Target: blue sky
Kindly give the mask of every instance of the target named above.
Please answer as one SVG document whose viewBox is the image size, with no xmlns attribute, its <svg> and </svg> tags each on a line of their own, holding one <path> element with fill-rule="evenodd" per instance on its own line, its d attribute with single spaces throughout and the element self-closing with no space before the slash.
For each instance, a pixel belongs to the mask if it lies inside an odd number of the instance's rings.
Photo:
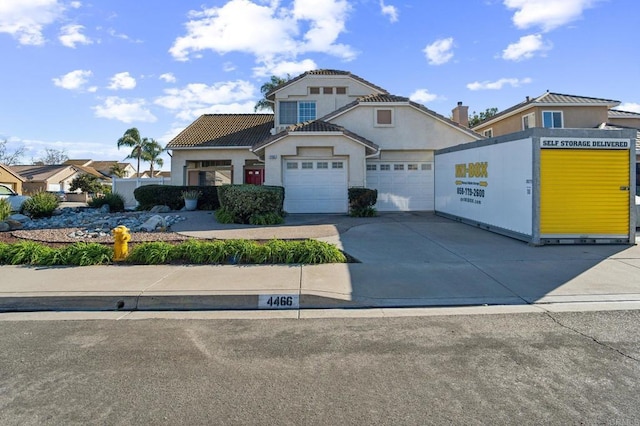
<svg viewBox="0 0 640 426">
<path fill-rule="evenodd" d="M 397 95 L 406 96 L 447 117 L 459 100 L 473 112 L 495 107 L 501 110 L 547 91 L 620 100 L 620 109 L 640 112 L 640 58 L 638 31 L 640 4 L 635 0 L 187 0 L 161 2 L 144 0 L 2 0 L 0 7 L 0 51 L 4 57 L 0 77 L 0 140 L 7 140 L 8 151 L 25 146 L 24 164 L 43 156 L 46 147 L 65 151 L 70 158 L 91 158 L 97 160 L 122 160 L 129 152 L 117 149 L 116 142 L 129 127 L 137 127 L 143 136 L 157 139 L 163 145 L 202 113 L 250 113 L 260 94 L 259 88 L 272 75 L 295 76 L 309 69 L 325 68 L 347 70 Z"/>
</svg>

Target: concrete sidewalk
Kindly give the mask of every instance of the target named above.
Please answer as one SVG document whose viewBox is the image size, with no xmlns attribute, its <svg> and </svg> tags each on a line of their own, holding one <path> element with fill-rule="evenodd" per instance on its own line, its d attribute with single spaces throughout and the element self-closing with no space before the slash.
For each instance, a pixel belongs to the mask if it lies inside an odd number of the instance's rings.
<svg viewBox="0 0 640 426">
<path fill-rule="evenodd" d="M 173 230 L 198 238 L 239 238 L 256 239 L 313 237 L 334 243 L 361 262 L 352 264 L 247 266 L 219 265 L 189 266 L 185 265 L 61 267 L 40 268 L 17 266 L 0 266 L 0 311 L 92 310 L 101 311 L 308 309 L 504 305 L 541 305 L 555 303 L 627 302 L 640 301 L 640 248 L 636 246 L 609 245 L 555 246 L 533 247 L 515 240 L 429 214 L 386 214 L 376 218 L 361 219 L 327 215 L 292 215 L 284 226 L 274 227 L 221 226 L 206 212 L 197 212 Z M 268 299 L 275 296 L 291 296 L 288 306 L 267 305 Z"/>
</svg>

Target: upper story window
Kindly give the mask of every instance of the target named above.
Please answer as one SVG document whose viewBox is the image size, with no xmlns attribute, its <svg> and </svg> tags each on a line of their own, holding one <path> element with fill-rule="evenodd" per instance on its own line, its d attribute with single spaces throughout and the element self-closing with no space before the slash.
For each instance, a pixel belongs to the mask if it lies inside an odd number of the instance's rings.
<svg viewBox="0 0 640 426">
<path fill-rule="evenodd" d="M 542 116 L 543 114 L 543 127 L 548 128 L 563 128 L 563 116 L 561 111 L 543 111 Z"/>
<path fill-rule="evenodd" d="M 316 103 L 307 101 L 303 102 L 289 101 L 279 101 L 279 123 L 282 125 L 294 124 L 316 119 Z"/>
<path fill-rule="evenodd" d="M 376 108 L 375 111 L 375 126 L 380 127 L 388 127 L 393 126 L 393 110 L 388 108 Z"/>
<path fill-rule="evenodd" d="M 522 129 L 524 130 L 535 127 L 535 113 L 529 113 L 531 114 L 524 115 L 522 118 Z"/>
<path fill-rule="evenodd" d="M 316 95 L 320 94 L 327 95 L 331 95 L 335 94 L 340 95 L 345 95 L 347 92 L 347 87 L 337 87 L 326 86 L 322 87 L 308 87 L 309 93 L 311 95 Z"/>
<path fill-rule="evenodd" d="M 491 128 L 484 131 L 483 132 L 483 136 L 489 138 L 493 137 L 493 132 L 492 128 Z"/>
</svg>

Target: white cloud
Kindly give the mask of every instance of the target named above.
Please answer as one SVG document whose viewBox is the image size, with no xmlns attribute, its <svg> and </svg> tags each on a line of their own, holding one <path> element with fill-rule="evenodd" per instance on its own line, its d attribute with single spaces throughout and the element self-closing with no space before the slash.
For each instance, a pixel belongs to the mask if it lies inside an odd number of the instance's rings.
<svg viewBox="0 0 640 426">
<path fill-rule="evenodd" d="M 109 84 L 108 89 L 115 90 L 123 89 L 127 90 L 135 88 L 136 84 L 136 80 L 127 72 L 122 72 L 114 75 L 111 79 Z"/>
<path fill-rule="evenodd" d="M 55 86 L 70 90 L 82 90 L 84 86 L 88 81 L 90 76 L 91 78 L 92 72 L 88 70 L 75 70 L 68 73 L 57 78 L 52 79 Z M 89 88 L 89 91 L 92 91 L 91 88 Z"/>
<path fill-rule="evenodd" d="M 452 37 L 441 39 L 437 40 L 431 44 L 426 46 L 423 52 L 425 53 L 430 65 L 441 65 L 446 63 L 453 58 L 454 54 L 450 51 L 453 47 L 454 41 Z"/>
<path fill-rule="evenodd" d="M 466 87 L 470 90 L 474 91 L 481 90 L 498 90 L 502 89 L 505 85 L 509 85 L 512 87 L 518 87 L 524 84 L 528 84 L 532 82 L 532 79 L 527 77 L 522 79 L 512 78 L 502 78 L 496 81 L 492 82 L 491 81 L 475 82 L 467 84 Z"/>
<path fill-rule="evenodd" d="M 42 33 L 44 27 L 54 22 L 62 16 L 65 7 L 57 0 L 2 0 L 0 3 L 0 33 L 6 33 L 10 34 L 17 39 L 20 44 L 27 45 L 44 45 L 45 39 Z"/>
<path fill-rule="evenodd" d="M 384 1 L 380 0 L 380 6 L 382 14 L 388 16 L 390 21 L 390 22 L 394 23 L 398 21 L 398 19 L 399 13 L 396 7 L 391 5 L 385 5 Z"/>
<path fill-rule="evenodd" d="M 85 27 L 81 25 L 74 24 L 70 24 L 65 26 L 61 28 L 61 32 L 59 37 L 59 41 L 66 47 L 75 48 L 77 44 L 91 44 L 94 42 L 81 32 Z"/>
<path fill-rule="evenodd" d="M 504 4 L 507 8 L 516 10 L 512 19 L 517 28 L 524 29 L 532 27 L 540 27 L 543 31 L 547 32 L 571 22 L 581 17 L 584 10 L 593 6 L 600 0 L 504 0 Z"/>
<path fill-rule="evenodd" d="M 510 44 L 502 53 L 502 58 L 506 60 L 519 61 L 532 58 L 537 54 L 544 56 L 546 51 L 550 50 L 552 48 L 552 44 L 544 40 L 540 34 L 532 34 L 520 38 L 518 42 Z"/>
<path fill-rule="evenodd" d="M 125 123 L 140 122 L 154 122 L 158 120 L 149 110 L 146 106 L 146 102 L 142 99 L 136 99 L 128 100 L 114 96 L 106 97 L 103 104 L 93 107 L 96 117 L 119 120 Z"/>
<path fill-rule="evenodd" d="M 622 103 L 618 106 L 613 109 L 624 111 L 640 113 L 640 103 L 626 102 L 627 103 Z"/>
<path fill-rule="evenodd" d="M 256 67 L 253 69 L 255 77 L 266 77 L 274 75 L 277 76 L 284 77 L 288 75 L 295 76 L 304 72 L 318 68 L 317 64 L 312 59 L 306 59 L 299 62 L 286 61 L 278 62 L 266 61 L 263 66 Z"/>
<path fill-rule="evenodd" d="M 82 5 L 83 4 L 79 1 L 73 1 L 69 3 L 70 7 L 75 9 L 79 9 Z"/>
<path fill-rule="evenodd" d="M 173 73 L 164 73 L 159 76 L 159 80 L 160 79 L 168 83 L 175 83 L 177 80 Z"/>
<path fill-rule="evenodd" d="M 165 94 L 154 101 L 155 104 L 173 111 L 178 119 L 188 121 L 193 119 L 205 113 L 245 113 L 252 112 L 255 104 L 255 95 L 256 89 L 254 85 L 246 81 L 239 80 L 235 81 L 217 83 L 211 86 L 200 83 L 189 84 L 182 88 L 172 88 L 164 90 Z"/>
<path fill-rule="evenodd" d="M 301 54 L 311 52 L 322 52 L 347 60 L 353 59 L 357 53 L 349 46 L 337 42 L 339 35 L 345 31 L 345 25 L 350 9 L 348 0 L 294 0 L 290 8 L 282 7 L 278 0 L 266 1 L 230 0 L 220 7 L 214 7 L 197 11 L 191 11 L 189 15 L 190 20 L 185 24 L 186 34 L 176 39 L 169 51 L 176 60 L 186 61 L 193 57 L 198 57 L 204 50 L 211 50 L 221 54 L 232 52 L 242 52 L 254 55 L 259 63 L 270 62 L 290 61 Z"/>
<path fill-rule="evenodd" d="M 418 89 L 410 95 L 409 98 L 413 101 L 424 104 L 431 102 L 439 98 L 438 95 L 432 94 L 434 93 L 429 93 L 427 89 Z"/>
</svg>

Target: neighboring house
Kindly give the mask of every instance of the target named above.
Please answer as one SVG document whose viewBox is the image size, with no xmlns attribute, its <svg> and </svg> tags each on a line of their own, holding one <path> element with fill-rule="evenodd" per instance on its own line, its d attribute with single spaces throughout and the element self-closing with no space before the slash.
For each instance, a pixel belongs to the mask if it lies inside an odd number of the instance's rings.
<svg viewBox="0 0 640 426">
<path fill-rule="evenodd" d="M 10 166 L 10 169 L 24 178 L 23 189 L 23 193 L 33 193 L 39 191 L 49 191 L 53 192 L 68 191 L 74 178 L 83 173 L 82 169 L 69 165 L 17 165 L 15 166 Z"/>
<path fill-rule="evenodd" d="M 629 128 L 639 130 L 636 142 L 636 181 L 640 186 L 640 120 L 640 113 L 622 111 L 613 109 L 621 103 L 615 100 L 569 95 L 550 92 L 546 93 L 536 98 L 527 97 L 525 101 L 500 112 L 471 129 L 487 137 L 493 137 L 524 130 L 531 127 L 564 128 L 579 128 L 624 129 Z M 454 111 L 467 108 L 459 103 Z"/>
<path fill-rule="evenodd" d="M 481 139 L 481 135 L 406 98 L 392 95 L 382 88 L 346 71 L 316 70 L 306 72 L 276 88 L 265 96 L 274 106 L 275 114 L 211 114 L 201 116 L 168 143 L 167 149 L 172 150 L 171 165 L 172 185 L 219 185 L 227 183 L 245 183 L 277 185 L 285 187 L 285 210 L 291 213 L 344 213 L 348 211 L 347 189 L 352 186 L 378 189 L 377 210 L 384 211 L 434 210 L 434 150 Z"/>
<path fill-rule="evenodd" d="M 609 109 L 619 105 L 619 101 L 614 100 L 562 94 L 551 92 L 547 92 L 536 98 L 527 97 L 525 101 L 500 112 L 475 126 L 471 129 L 487 137 L 495 137 L 528 129 L 534 127 L 559 128 L 595 128 L 609 120 Z"/>
<path fill-rule="evenodd" d="M 67 161 L 63 164 L 68 165 L 79 166 L 89 173 L 95 175 L 96 171 L 104 177 L 111 178 L 118 176 L 113 175 L 112 168 L 116 165 L 120 166 L 124 171 L 123 178 L 134 177 L 136 172 L 135 168 L 130 163 L 114 161 L 96 161 L 88 159 L 72 159 Z"/>
<path fill-rule="evenodd" d="M 170 171 L 154 170 L 153 173 L 153 177 L 150 170 L 146 170 L 142 172 L 141 172 L 139 176 L 138 176 L 134 173 L 133 177 L 144 178 L 170 178 L 171 174 Z"/>
<path fill-rule="evenodd" d="M 15 192 L 22 195 L 23 187 L 23 183 L 25 179 L 20 175 L 9 167 L 2 164 L 0 164 L 0 184 L 4 184 L 10 188 Z"/>
</svg>

